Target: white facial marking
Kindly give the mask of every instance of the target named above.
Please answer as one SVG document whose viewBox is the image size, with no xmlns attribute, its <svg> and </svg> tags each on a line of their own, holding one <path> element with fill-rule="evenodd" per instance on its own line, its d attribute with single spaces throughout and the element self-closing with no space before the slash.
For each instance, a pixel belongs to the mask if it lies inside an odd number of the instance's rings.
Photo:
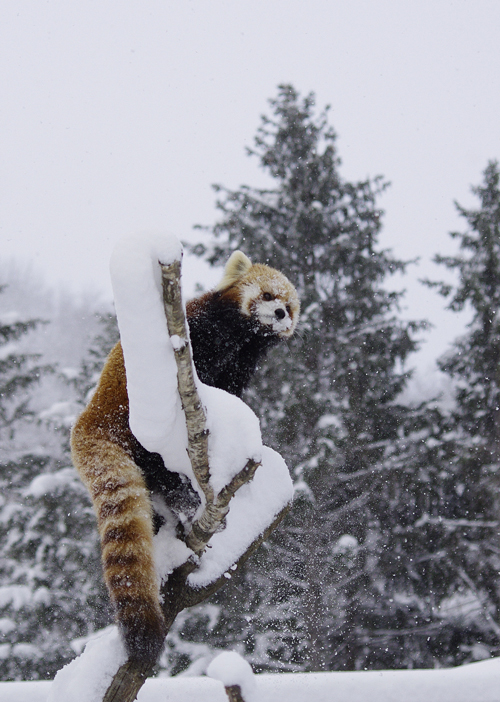
<svg viewBox="0 0 500 702">
<path fill-rule="evenodd" d="M 274 333 L 284 337 L 291 336 L 295 328 L 297 320 L 294 314 L 298 308 L 298 302 L 295 297 L 290 297 L 290 285 L 276 276 L 272 279 L 266 278 L 264 287 L 261 281 L 248 282 L 242 289 L 241 306 L 243 314 L 255 317 L 262 326 L 267 327 Z M 273 299 L 269 300 L 262 299 L 265 293 L 271 294 Z M 287 309 L 291 309 L 290 314 Z"/>
<path fill-rule="evenodd" d="M 258 301 L 255 307 L 255 314 L 260 323 L 266 326 L 270 326 L 275 333 L 282 333 L 288 331 L 292 326 L 292 320 L 289 315 L 284 304 L 280 300 L 265 301 Z M 285 314 L 281 319 L 281 314 L 278 312 L 279 317 L 275 313 L 279 310 Z"/>
<path fill-rule="evenodd" d="M 254 283 L 248 283 L 244 286 L 242 295 L 241 306 L 242 311 L 246 316 L 251 316 L 252 312 L 252 308 L 255 302 L 260 296 L 261 292 L 261 288 L 257 283 L 253 282 Z"/>
</svg>

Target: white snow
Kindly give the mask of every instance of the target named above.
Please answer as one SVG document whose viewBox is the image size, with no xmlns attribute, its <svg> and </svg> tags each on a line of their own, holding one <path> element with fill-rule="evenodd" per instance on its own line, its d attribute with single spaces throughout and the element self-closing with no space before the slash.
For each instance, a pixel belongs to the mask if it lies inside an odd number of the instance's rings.
<svg viewBox="0 0 500 702">
<path fill-rule="evenodd" d="M 17 628 L 17 625 L 12 619 L 5 617 L 0 618 L 0 634 L 5 635 L 13 631 Z"/>
<path fill-rule="evenodd" d="M 114 249 L 111 261 L 111 276 L 120 335 L 124 354 L 127 377 L 127 388 L 130 405 L 130 425 L 134 434 L 148 451 L 160 453 L 169 468 L 192 477 L 191 466 L 186 452 L 187 432 L 177 389 L 177 372 L 173 349 L 168 332 L 164 311 L 159 261 L 168 264 L 181 257 L 181 246 L 174 236 L 146 235 L 141 237 L 132 237 L 121 240 Z"/>
<path fill-rule="evenodd" d="M 114 624 L 113 624 L 104 628 L 85 636 L 79 637 L 71 641 L 70 645 L 72 649 L 77 655 L 81 654 L 85 647 L 89 642 L 99 638 L 103 636 L 106 637 L 111 634 L 109 633 L 117 628 Z"/>
<path fill-rule="evenodd" d="M 31 588 L 26 585 L 12 585 L 0 587 L 0 608 L 3 608 L 9 605 L 16 611 L 17 611 L 26 606 L 30 605 L 33 599 L 33 592 Z"/>
<path fill-rule="evenodd" d="M 338 415 L 329 414 L 325 414 L 319 419 L 316 425 L 318 429 L 323 429 L 327 428 L 331 426 L 335 427 L 342 428 L 342 422 Z"/>
<path fill-rule="evenodd" d="M 258 702 L 258 696 L 256 690 L 256 681 L 251 666 L 238 653 L 226 651 L 214 658 L 207 669 L 207 675 L 212 678 L 221 681 L 225 687 L 237 685 L 240 687 L 242 696 L 245 702 Z"/>
<path fill-rule="evenodd" d="M 12 645 L 12 655 L 15 657 L 25 659 L 33 659 L 40 658 L 42 654 L 38 647 L 29 643 L 22 642 Z"/>
<path fill-rule="evenodd" d="M 104 695 L 114 675 L 118 669 L 126 660 L 126 655 L 124 647 L 116 627 L 110 627 L 91 639 L 86 645 L 84 653 L 60 670 L 57 674 L 44 701 L 49 702 L 101 702 Z"/>
<path fill-rule="evenodd" d="M 39 498 L 44 495 L 52 493 L 59 489 L 64 488 L 70 485 L 79 484 L 78 477 L 74 468 L 68 467 L 52 473 L 42 474 L 34 478 L 25 491 L 25 495 Z"/>
<path fill-rule="evenodd" d="M 293 487 L 286 464 L 279 454 L 268 447 L 262 447 L 262 465 L 257 469 L 253 481 L 239 489 L 231 501 L 230 510 L 226 518 L 226 528 L 213 536 L 210 542 L 211 547 L 202 555 L 199 568 L 188 576 L 188 583 L 195 587 L 201 587 L 215 580 L 232 566 L 258 536 L 262 534 L 282 508 L 290 502 L 293 496 Z"/>
<path fill-rule="evenodd" d="M 21 316 L 19 312 L 15 311 L 7 311 L 0 313 L 0 325 L 12 325 L 22 321 L 25 319 Z"/>
<path fill-rule="evenodd" d="M 170 510 L 166 507 L 163 501 L 153 496 L 153 504 L 156 512 L 162 516 L 165 521 L 154 538 L 154 553 L 156 569 L 160 581 L 165 579 L 175 568 L 183 564 L 193 553 L 186 545 L 185 543 L 176 537 L 176 532 L 177 520 Z"/>
<path fill-rule="evenodd" d="M 70 367 L 60 368 L 60 373 L 69 381 L 74 380 L 79 377 L 80 372 L 81 371 L 77 368 Z"/>
<path fill-rule="evenodd" d="M 4 361 L 8 359 L 12 355 L 19 351 L 19 345 L 14 342 L 10 342 L 0 347 L 0 361 Z"/>
<path fill-rule="evenodd" d="M 200 397 L 206 410 L 207 422 L 207 427 L 209 431 L 209 461 L 211 473 L 211 484 L 216 494 L 240 471 L 244 468 L 249 459 L 261 461 L 262 442 L 259 422 L 257 417 L 249 407 L 238 398 L 220 389 L 207 386 L 198 381 L 197 384 Z"/>
<path fill-rule="evenodd" d="M 8 658 L 13 657 L 20 659 L 39 659 L 42 655 L 40 649 L 35 645 L 23 642 L 21 642 L 14 644 L 0 644 L 0 659 L 4 660 Z M 1 694 L 0 690 L 0 699 L 2 699 Z"/>
<path fill-rule="evenodd" d="M 273 698 L 278 702 L 307 702 L 313 698 L 317 702 L 399 702 L 496 702 L 498 698 L 498 687 L 500 680 L 500 660 L 496 659 L 453 669 L 431 670 L 350 672 L 270 675 L 260 676 L 264 678 L 259 686 L 259 675 L 257 678 L 258 690 L 261 702 L 270 702 Z"/>
<path fill-rule="evenodd" d="M 53 421 L 69 429 L 73 424 L 77 415 L 81 408 L 77 407 L 75 403 L 66 401 L 57 402 L 52 405 L 38 414 L 39 419 L 49 421 Z"/>
<path fill-rule="evenodd" d="M 498 702 L 500 682 L 500 657 L 451 669 L 316 673 L 255 675 L 256 699 L 263 702 L 322 702 Z M 151 679 L 147 681 L 137 697 L 139 702 L 228 702 L 223 683 L 208 677 L 176 677 Z M 54 689 L 61 672 L 54 682 L 32 682 L 0 683 L 0 699 L 4 702 L 92 702 L 99 698 L 84 696 L 83 689 L 90 690 L 90 667 L 84 671 L 64 693 L 60 680 L 56 688 L 63 694 L 54 697 Z M 96 665 L 101 668 L 101 659 L 97 656 Z M 102 650 L 99 654 L 105 657 L 106 651 Z"/>
<path fill-rule="evenodd" d="M 347 553 L 351 551 L 355 551 L 359 545 L 358 540 L 353 536 L 348 534 L 344 534 L 337 540 L 332 549 L 333 554 L 338 554 Z"/>
<path fill-rule="evenodd" d="M 187 343 L 187 339 L 181 337 L 177 335 L 172 335 L 170 338 L 171 343 L 174 350 L 178 351 L 185 347 Z"/>
</svg>

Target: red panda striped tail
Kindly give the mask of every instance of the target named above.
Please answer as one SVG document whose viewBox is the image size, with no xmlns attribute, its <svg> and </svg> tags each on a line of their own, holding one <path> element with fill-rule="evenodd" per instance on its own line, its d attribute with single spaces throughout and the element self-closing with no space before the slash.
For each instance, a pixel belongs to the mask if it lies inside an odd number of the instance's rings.
<svg viewBox="0 0 500 702">
<path fill-rule="evenodd" d="M 144 480 L 136 465 L 124 449 L 115 443 L 88 433 L 85 427 L 85 412 L 74 428 L 72 436 L 72 454 L 74 463 L 90 492 L 97 517 L 101 543 L 104 576 L 129 658 L 142 663 L 155 663 L 160 653 L 166 636 L 166 626 L 159 602 L 159 583 L 153 558 L 153 534 L 151 504 Z"/>
</svg>

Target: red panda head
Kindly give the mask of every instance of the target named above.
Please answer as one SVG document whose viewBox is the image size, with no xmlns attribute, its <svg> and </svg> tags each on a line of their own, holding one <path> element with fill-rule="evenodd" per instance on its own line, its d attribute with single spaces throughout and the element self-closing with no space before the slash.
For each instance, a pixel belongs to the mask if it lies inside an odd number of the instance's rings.
<svg viewBox="0 0 500 702">
<path fill-rule="evenodd" d="M 222 298 L 237 302 L 242 314 L 255 320 L 260 327 L 282 338 L 288 338 L 293 334 L 298 322 L 300 310 L 300 303 L 295 288 L 285 276 L 275 269 L 263 264 L 252 264 L 248 257 L 240 251 L 234 251 L 226 265 L 223 278 L 216 288 L 221 294 Z"/>
</svg>

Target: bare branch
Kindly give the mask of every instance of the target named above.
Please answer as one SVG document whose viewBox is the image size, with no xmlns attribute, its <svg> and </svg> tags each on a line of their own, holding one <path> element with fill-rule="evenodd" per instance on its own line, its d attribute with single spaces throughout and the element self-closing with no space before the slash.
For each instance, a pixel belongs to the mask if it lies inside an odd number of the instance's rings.
<svg viewBox="0 0 500 702">
<path fill-rule="evenodd" d="M 229 700 L 229 702 L 245 702 L 245 701 L 242 695 L 241 688 L 239 685 L 233 685 L 229 686 L 225 686 L 225 690 Z"/>
<path fill-rule="evenodd" d="M 213 502 L 213 491 L 210 484 L 210 473 L 208 459 L 208 432 L 205 413 L 196 388 L 193 375 L 191 350 L 188 341 L 188 330 L 182 300 L 180 282 L 181 264 L 179 260 L 169 265 L 160 264 L 162 275 L 163 299 L 169 334 L 173 342 L 174 352 L 178 370 L 178 389 L 186 419 L 186 423 L 188 434 L 188 453 L 195 476 L 208 502 Z"/>
<path fill-rule="evenodd" d="M 181 264 L 179 260 L 169 265 L 160 264 L 162 274 L 163 298 L 168 329 L 173 344 L 178 373 L 178 389 L 185 415 L 188 434 L 188 452 L 194 474 L 207 500 L 202 514 L 193 524 L 185 540 L 188 547 L 198 555 L 202 553 L 213 534 L 220 528 L 229 509 L 230 499 L 241 486 L 251 480 L 260 464 L 250 459 L 245 466 L 216 497 L 210 483 L 210 470 L 208 458 L 208 432 L 205 413 L 198 395 L 193 375 L 192 359 L 180 287 Z"/>
</svg>

